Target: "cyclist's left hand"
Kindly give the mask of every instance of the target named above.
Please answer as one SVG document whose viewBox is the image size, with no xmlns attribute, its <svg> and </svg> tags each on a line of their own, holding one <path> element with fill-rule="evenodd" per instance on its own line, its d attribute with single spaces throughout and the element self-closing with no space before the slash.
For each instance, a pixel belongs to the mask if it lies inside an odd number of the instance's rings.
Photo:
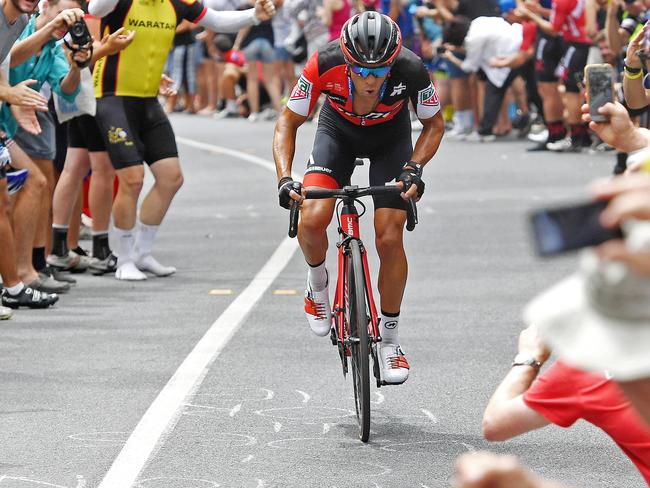
<svg viewBox="0 0 650 488">
<path fill-rule="evenodd" d="M 411 198 L 418 200 L 422 197 L 425 189 L 425 184 L 421 178 L 421 174 L 416 170 L 406 166 L 397 179 L 398 187 L 407 191 L 401 193 L 401 197 L 405 200 L 409 200 Z"/>
</svg>

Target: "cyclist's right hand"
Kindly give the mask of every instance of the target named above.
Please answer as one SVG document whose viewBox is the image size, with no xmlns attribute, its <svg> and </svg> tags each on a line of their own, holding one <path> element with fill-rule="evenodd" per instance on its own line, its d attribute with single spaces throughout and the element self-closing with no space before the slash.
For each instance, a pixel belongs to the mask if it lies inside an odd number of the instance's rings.
<svg viewBox="0 0 650 488">
<path fill-rule="evenodd" d="M 289 209 L 292 200 L 298 201 L 302 201 L 302 183 L 294 180 L 290 177 L 284 177 L 279 181 L 278 186 L 279 202 L 280 206 L 286 209 Z"/>
</svg>

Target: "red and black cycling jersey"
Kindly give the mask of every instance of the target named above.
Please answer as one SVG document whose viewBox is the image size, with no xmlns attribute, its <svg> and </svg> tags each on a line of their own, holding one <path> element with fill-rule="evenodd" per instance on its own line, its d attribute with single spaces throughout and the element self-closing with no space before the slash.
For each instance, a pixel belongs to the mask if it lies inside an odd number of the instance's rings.
<svg viewBox="0 0 650 488">
<path fill-rule="evenodd" d="M 328 102 L 340 116 L 357 125 L 366 126 L 381 124 L 394 118 L 410 98 L 419 119 L 429 119 L 440 111 L 440 102 L 434 86 L 431 82 L 427 71 L 420 58 L 411 51 L 403 47 L 400 52 L 387 78 L 380 91 L 380 100 L 372 112 L 364 115 L 358 115 L 353 112 L 351 93 L 353 89 L 347 66 L 338 40 L 334 40 L 312 56 L 305 67 L 299 80 L 293 90 L 287 106 L 295 113 L 306 117 L 311 113 L 321 93 L 326 94 Z"/>
</svg>

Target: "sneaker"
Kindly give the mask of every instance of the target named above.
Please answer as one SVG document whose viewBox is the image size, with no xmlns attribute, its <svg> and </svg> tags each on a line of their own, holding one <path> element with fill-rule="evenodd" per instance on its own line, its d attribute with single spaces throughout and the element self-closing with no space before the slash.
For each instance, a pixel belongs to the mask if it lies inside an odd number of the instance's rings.
<svg viewBox="0 0 650 488">
<path fill-rule="evenodd" d="M 272 108 L 268 108 L 261 112 L 260 116 L 262 120 L 270 121 L 274 121 L 275 120 L 279 117 L 279 113 L 275 110 Z"/>
<path fill-rule="evenodd" d="M 42 272 L 53 277 L 56 281 L 68 283 L 72 286 L 77 283 L 76 279 L 72 278 L 68 273 L 48 265 Z"/>
<path fill-rule="evenodd" d="M 102 261 L 98 258 L 91 258 L 89 265 L 89 269 L 91 273 L 96 276 L 100 276 L 107 273 L 111 273 L 116 271 L 117 267 L 117 257 L 112 253 L 104 259 Z"/>
<path fill-rule="evenodd" d="M 541 131 L 536 133 L 530 132 L 527 137 L 530 141 L 538 143 L 546 143 L 548 139 L 549 134 L 548 129 L 544 129 Z"/>
<path fill-rule="evenodd" d="M 331 327 L 331 318 L 332 316 L 329 296 L 328 285 L 321 291 L 313 291 L 308 282 L 304 300 L 304 308 L 309 325 L 312 331 L 317 335 L 323 337 L 329 334 Z"/>
<path fill-rule="evenodd" d="M 475 131 L 470 134 L 466 136 L 464 140 L 468 142 L 475 142 L 488 143 L 496 141 L 496 136 L 493 134 L 482 135 Z"/>
<path fill-rule="evenodd" d="M 408 378 L 410 366 L 407 361 L 403 351 L 399 345 L 387 343 L 379 343 L 379 360 L 381 368 L 381 375 L 384 383 L 397 385 L 405 382 Z"/>
<path fill-rule="evenodd" d="M 259 112 L 255 113 L 256 112 L 252 112 L 248 115 L 247 119 L 248 121 L 253 123 L 257 122 L 261 120 L 260 114 Z"/>
<path fill-rule="evenodd" d="M 460 128 L 455 127 L 450 130 L 445 132 L 444 135 L 445 138 L 456 140 L 464 140 L 471 132 L 472 131 L 467 131 Z"/>
<path fill-rule="evenodd" d="M 3 288 L 1 297 L 2 305 L 13 309 L 17 309 L 22 306 L 30 308 L 39 309 L 46 308 L 56 303 L 59 298 L 57 294 L 50 294 L 41 292 L 25 286 L 20 293 L 16 295 L 9 294 L 7 290 Z"/>
<path fill-rule="evenodd" d="M 211 116 L 215 119 L 221 119 L 236 118 L 240 118 L 240 116 L 238 113 L 230 111 L 227 109 L 223 109 L 223 110 L 216 112 Z"/>
<path fill-rule="evenodd" d="M 67 256 L 49 255 L 46 260 L 48 265 L 61 271 L 69 271 L 73 273 L 82 273 L 88 268 L 89 262 L 89 258 L 86 256 L 82 256 L 74 251 L 69 251 Z"/>
<path fill-rule="evenodd" d="M 38 277 L 27 285 L 29 287 L 35 290 L 46 293 L 64 293 L 70 290 L 70 284 L 63 282 L 54 279 L 52 275 L 47 274 L 43 272 L 39 272 Z"/>
<path fill-rule="evenodd" d="M 546 147 L 551 151 L 558 152 L 581 152 L 582 148 L 582 144 L 574 144 L 570 137 L 567 137 L 558 141 L 546 143 Z"/>
<path fill-rule="evenodd" d="M 11 308 L 0 306 L 0 320 L 7 320 L 11 318 L 13 313 Z"/>
</svg>

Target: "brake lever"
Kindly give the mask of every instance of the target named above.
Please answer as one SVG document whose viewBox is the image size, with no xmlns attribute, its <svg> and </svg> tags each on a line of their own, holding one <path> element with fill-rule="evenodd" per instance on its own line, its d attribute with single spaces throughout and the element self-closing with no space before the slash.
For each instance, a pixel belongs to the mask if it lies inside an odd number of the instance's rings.
<svg viewBox="0 0 650 488">
<path fill-rule="evenodd" d="M 290 207 L 290 212 L 289 216 L 290 220 L 288 235 L 291 238 L 295 238 L 297 234 L 298 230 L 298 225 L 300 204 L 298 201 L 292 200 Z"/>
</svg>

